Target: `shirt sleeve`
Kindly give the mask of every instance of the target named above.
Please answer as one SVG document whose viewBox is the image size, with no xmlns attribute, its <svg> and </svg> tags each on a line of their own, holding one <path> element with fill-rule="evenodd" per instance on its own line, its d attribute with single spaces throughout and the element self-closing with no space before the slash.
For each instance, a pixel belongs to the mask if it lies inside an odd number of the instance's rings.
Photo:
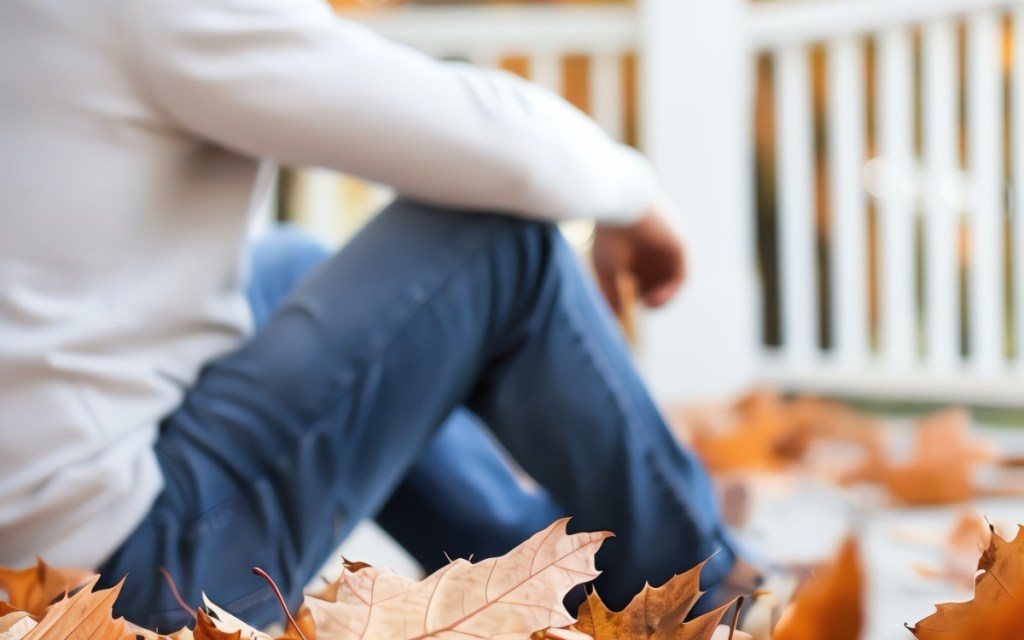
<svg viewBox="0 0 1024 640">
<path fill-rule="evenodd" d="M 626 222 L 639 216 L 659 190 L 652 166 L 639 152 L 610 140 L 593 121 L 555 94 L 507 73 L 480 70 L 466 64 L 437 61 L 404 46 L 386 40 L 357 24 L 336 17 L 323 0 L 128 0 L 129 29 L 142 78 L 162 114 L 183 130 L 241 153 L 299 166 L 322 166 L 391 186 L 403 195 L 440 205 L 497 211 L 550 220 L 590 217 L 609 222 Z"/>
</svg>

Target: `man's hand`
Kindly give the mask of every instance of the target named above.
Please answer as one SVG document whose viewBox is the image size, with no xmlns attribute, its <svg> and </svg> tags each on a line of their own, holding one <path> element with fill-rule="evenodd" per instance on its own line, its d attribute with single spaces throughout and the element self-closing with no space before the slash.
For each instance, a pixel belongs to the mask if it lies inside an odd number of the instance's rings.
<svg viewBox="0 0 1024 640">
<path fill-rule="evenodd" d="M 603 292 L 615 312 L 621 312 L 623 304 L 618 283 L 621 273 L 630 276 L 635 280 L 638 297 L 649 307 L 658 307 L 668 302 L 675 294 L 683 283 L 685 275 L 684 247 L 679 236 L 669 225 L 666 219 L 666 205 L 655 204 L 637 221 L 626 227 L 598 226 L 593 245 L 592 256 L 597 277 Z"/>
</svg>

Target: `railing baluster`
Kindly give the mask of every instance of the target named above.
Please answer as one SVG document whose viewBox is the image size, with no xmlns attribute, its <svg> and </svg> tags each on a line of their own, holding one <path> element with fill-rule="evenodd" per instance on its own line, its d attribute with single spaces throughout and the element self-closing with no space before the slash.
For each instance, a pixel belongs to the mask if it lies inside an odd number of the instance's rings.
<svg viewBox="0 0 1024 640">
<path fill-rule="evenodd" d="M 782 326 L 784 347 L 787 361 L 794 368 L 806 366 L 814 361 L 817 342 L 817 310 L 815 291 L 815 268 L 814 253 L 815 227 L 813 214 L 812 121 L 808 53 L 803 47 L 782 50 L 776 54 L 775 62 L 777 71 L 776 100 L 778 155 L 779 222 L 781 249 Z"/>
<path fill-rule="evenodd" d="M 913 119 L 912 86 L 912 50 L 909 29 L 901 28 L 879 35 L 878 78 L 878 135 L 880 156 L 884 159 L 887 170 L 884 175 L 881 196 L 877 209 L 879 216 L 878 234 L 880 267 L 878 280 L 881 308 L 879 318 L 882 355 L 887 367 L 894 371 L 907 371 L 913 363 L 915 346 L 914 335 L 915 312 L 914 307 L 912 191 L 910 169 L 913 161 L 912 146 Z"/>
<path fill-rule="evenodd" d="M 956 363 L 959 345 L 957 295 L 956 235 L 957 219 L 956 203 L 962 198 L 957 189 L 959 177 L 956 166 L 957 132 L 957 68 L 955 23 L 944 20 L 929 24 L 924 32 L 923 49 L 923 119 L 925 166 L 927 179 L 924 193 L 925 271 L 925 316 L 927 364 L 935 373 L 948 373 Z"/>
<path fill-rule="evenodd" d="M 1014 316 L 1015 353 L 1017 368 L 1024 370 L 1024 5 L 1020 5 L 1012 14 L 1013 43 L 1014 41 L 1011 86 L 1011 117 L 1012 137 L 1010 141 L 1012 145 L 1013 240 Z"/>
<path fill-rule="evenodd" d="M 970 220 L 971 244 L 969 262 L 970 363 L 973 369 L 980 373 L 994 373 L 1003 360 L 1002 277 L 1002 175 L 1000 138 L 1002 133 L 1000 103 L 999 20 L 993 11 L 973 15 L 969 18 L 967 31 L 968 159 L 972 189 Z"/>
<path fill-rule="evenodd" d="M 615 53 L 593 55 L 590 59 L 589 85 L 591 114 L 612 138 L 622 141 L 624 128 L 622 56 Z"/>
<path fill-rule="evenodd" d="M 529 78 L 561 96 L 563 92 L 563 78 L 561 57 L 556 54 L 545 53 L 530 56 Z"/>
<path fill-rule="evenodd" d="M 868 311 L 867 282 L 866 205 L 861 177 L 862 168 L 865 161 L 865 105 L 863 53 L 863 42 L 855 37 L 832 42 L 828 50 L 828 85 L 831 204 L 831 232 L 833 323 L 835 330 L 835 357 L 841 367 L 852 369 L 864 364 L 868 352 L 867 329 Z"/>
</svg>

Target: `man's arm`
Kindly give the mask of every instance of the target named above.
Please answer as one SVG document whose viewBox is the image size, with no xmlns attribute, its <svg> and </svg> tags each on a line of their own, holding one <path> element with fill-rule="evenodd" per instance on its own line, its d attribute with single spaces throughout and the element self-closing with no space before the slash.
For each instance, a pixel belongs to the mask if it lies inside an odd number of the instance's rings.
<svg viewBox="0 0 1024 640">
<path fill-rule="evenodd" d="M 137 52 L 140 75 L 157 106 L 181 129 L 248 155 L 271 158 L 290 164 L 328 167 L 394 187 L 401 194 L 441 205 L 502 211 L 544 219 L 592 217 L 621 225 L 641 217 L 658 191 L 653 171 L 643 155 L 608 138 L 590 119 L 553 93 L 505 73 L 483 71 L 464 64 L 439 62 L 403 46 L 385 40 L 361 26 L 337 19 L 322 0 L 126 0 L 126 32 Z"/>
</svg>

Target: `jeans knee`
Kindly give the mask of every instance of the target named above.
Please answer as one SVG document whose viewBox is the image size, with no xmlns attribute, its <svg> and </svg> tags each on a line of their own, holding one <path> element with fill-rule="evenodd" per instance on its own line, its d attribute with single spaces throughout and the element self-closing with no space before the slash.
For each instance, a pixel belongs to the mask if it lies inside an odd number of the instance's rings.
<svg viewBox="0 0 1024 640">
<path fill-rule="evenodd" d="M 391 224 L 412 229 L 422 228 L 423 224 L 436 224 L 453 234 L 466 233 L 482 239 L 482 245 L 492 252 L 508 252 L 512 257 L 527 263 L 537 262 L 546 267 L 561 262 L 551 260 L 561 254 L 572 254 L 558 226 L 552 222 L 521 217 L 508 213 L 446 208 L 409 200 L 399 199 L 386 209 L 381 215 L 392 218 Z"/>
</svg>

